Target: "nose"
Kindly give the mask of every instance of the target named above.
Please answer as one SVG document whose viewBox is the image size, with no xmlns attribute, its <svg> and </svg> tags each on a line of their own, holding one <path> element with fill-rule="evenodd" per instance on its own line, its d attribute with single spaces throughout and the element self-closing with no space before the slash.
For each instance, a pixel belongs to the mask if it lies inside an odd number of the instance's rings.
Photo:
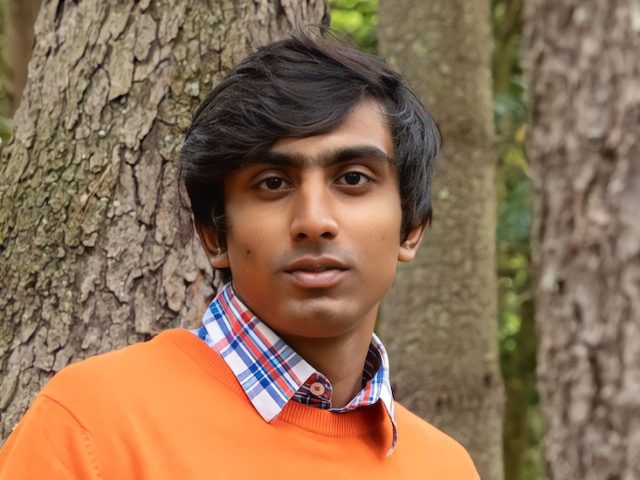
<svg viewBox="0 0 640 480">
<path fill-rule="evenodd" d="M 310 240 L 331 239 L 336 237 L 338 233 L 338 224 L 335 217 L 334 206 L 329 188 L 321 178 L 304 182 L 300 186 L 294 201 L 293 214 L 290 230 L 293 240 Z"/>
</svg>

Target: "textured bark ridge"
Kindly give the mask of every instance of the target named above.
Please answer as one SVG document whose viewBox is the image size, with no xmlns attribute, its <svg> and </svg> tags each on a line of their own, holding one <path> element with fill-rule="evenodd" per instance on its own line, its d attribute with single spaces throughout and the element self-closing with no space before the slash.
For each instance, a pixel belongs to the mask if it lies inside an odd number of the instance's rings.
<svg viewBox="0 0 640 480">
<path fill-rule="evenodd" d="M 408 0 L 380 1 L 379 41 L 381 52 L 406 76 L 433 113 L 442 130 L 445 145 L 436 174 L 434 192 L 435 218 L 416 261 L 400 270 L 393 289 L 384 302 L 381 314 L 380 332 L 390 352 L 392 374 L 400 401 L 453 436 L 468 448 L 483 479 L 494 480 L 502 478 L 502 384 L 498 361 L 496 308 L 495 237 L 495 161 L 490 72 L 491 38 L 488 1 L 439 0 L 426 2 Z"/>
<path fill-rule="evenodd" d="M 632 0 L 534 0 L 526 3 L 526 63 L 532 103 L 531 126 L 528 151 L 535 168 L 537 188 L 536 260 L 538 267 L 537 323 L 540 334 L 539 357 L 539 386 L 546 425 L 546 460 L 549 479 L 640 479 L 640 4 Z"/>
<path fill-rule="evenodd" d="M 178 151 L 193 110 L 220 77 L 251 48 L 285 36 L 294 25 L 323 23 L 327 8 L 322 0 L 272 2 L 267 0 L 206 2 L 197 0 L 147 0 L 120 2 L 46 1 L 36 23 L 36 43 L 22 104 L 15 116 L 15 136 L 4 150 L 0 166 L 0 440 L 7 436 L 36 393 L 53 373 L 75 360 L 144 339 L 169 326 L 195 324 L 212 292 L 211 270 L 194 235 L 182 193 L 178 188 Z"/>
</svg>

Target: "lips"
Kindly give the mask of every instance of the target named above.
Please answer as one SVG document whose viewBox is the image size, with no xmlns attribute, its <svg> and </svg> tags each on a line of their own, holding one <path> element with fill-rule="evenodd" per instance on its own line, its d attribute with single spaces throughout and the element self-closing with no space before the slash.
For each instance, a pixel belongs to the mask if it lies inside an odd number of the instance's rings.
<svg viewBox="0 0 640 480">
<path fill-rule="evenodd" d="M 285 268 L 285 272 L 295 285 L 304 288 L 328 288 L 337 284 L 343 277 L 349 269 L 348 265 L 338 259 L 331 257 L 303 257 L 292 262 Z"/>
</svg>

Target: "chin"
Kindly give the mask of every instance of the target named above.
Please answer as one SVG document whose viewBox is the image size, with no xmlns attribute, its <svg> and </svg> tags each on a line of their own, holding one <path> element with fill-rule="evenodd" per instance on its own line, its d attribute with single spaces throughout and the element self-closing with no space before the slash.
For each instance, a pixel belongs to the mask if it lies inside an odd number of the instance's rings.
<svg viewBox="0 0 640 480">
<path fill-rule="evenodd" d="M 359 309 L 339 304 L 328 305 L 324 302 L 305 301 L 303 305 L 289 312 L 287 324 L 290 326 L 289 330 L 291 334 L 313 338 L 325 338 L 339 336 L 359 327 L 361 328 L 366 325 L 370 310 Z"/>
</svg>

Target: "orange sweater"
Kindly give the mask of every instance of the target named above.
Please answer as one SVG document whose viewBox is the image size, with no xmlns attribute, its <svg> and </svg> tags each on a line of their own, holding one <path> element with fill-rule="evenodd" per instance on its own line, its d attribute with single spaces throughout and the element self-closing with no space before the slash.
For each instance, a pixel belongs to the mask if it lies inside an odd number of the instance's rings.
<svg viewBox="0 0 640 480">
<path fill-rule="evenodd" d="M 399 436 L 398 446 L 390 457 L 386 457 L 393 431 L 381 404 L 340 415 L 290 401 L 274 423 L 266 423 L 256 412 L 223 360 L 201 340 L 186 330 L 168 330 L 151 341 L 86 360 L 64 369 L 45 387 L 0 451 L 0 480 L 77 478 L 111 480 L 136 479 L 286 479 L 290 478 L 365 479 L 479 479 L 471 460 L 460 444 L 396 404 Z"/>
</svg>

